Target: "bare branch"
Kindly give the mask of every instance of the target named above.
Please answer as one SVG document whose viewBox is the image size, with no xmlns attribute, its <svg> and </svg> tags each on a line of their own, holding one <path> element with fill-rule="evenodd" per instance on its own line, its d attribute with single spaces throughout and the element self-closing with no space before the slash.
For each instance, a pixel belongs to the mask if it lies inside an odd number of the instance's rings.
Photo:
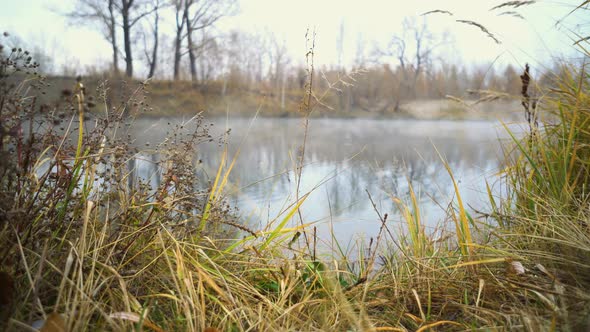
<svg viewBox="0 0 590 332">
<path fill-rule="evenodd" d="M 134 26 L 135 24 L 143 18 L 155 12 L 159 9 L 159 6 L 156 5 L 150 10 L 144 12 L 139 15 L 133 19 L 131 21 L 129 25 L 130 25 L 130 27 Z"/>
</svg>

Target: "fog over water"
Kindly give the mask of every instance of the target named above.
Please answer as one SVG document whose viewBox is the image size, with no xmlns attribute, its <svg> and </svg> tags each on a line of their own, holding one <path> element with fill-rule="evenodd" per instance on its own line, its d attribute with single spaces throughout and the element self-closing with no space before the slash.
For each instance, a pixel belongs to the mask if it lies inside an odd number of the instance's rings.
<svg viewBox="0 0 590 332">
<path fill-rule="evenodd" d="M 300 195 L 312 192 L 302 206 L 303 221 L 317 226 L 318 238 L 326 243 L 330 242 L 330 227 L 342 245 L 360 239 L 367 241 L 378 234 L 381 222 L 369 198 L 369 193 L 381 215 L 389 214 L 388 222 L 392 231 L 398 231 L 403 224 L 393 197 L 409 203 L 409 181 L 420 198 L 422 221 L 429 231 L 444 222 L 446 209 L 454 194 L 451 181 L 436 150 L 448 161 L 459 184 L 463 200 L 475 209 L 484 208 L 487 197 L 485 179 L 494 184 L 501 162 L 501 141 L 507 139 L 499 122 L 485 121 L 448 121 L 337 119 L 311 119 L 305 151 L 305 165 L 302 172 Z M 229 139 L 230 159 L 239 149 L 239 156 L 230 177 L 230 183 L 225 191 L 231 203 L 236 204 L 243 222 L 258 230 L 288 209 L 296 200 L 296 160 L 303 141 L 304 125 L 302 119 L 259 118 L 254 120 L 246 119 L 207 119 L 215 124 L 211 131 L 214 137 L 220 136 L 226 128 L 231 128 Z M 180 119 L 138 119 L 132 127 L 132 136 L 138 146 L 161 142 Z M 223 148 L 214 142 L 199 145 L 194 159 L 201 161 L 203 180 L 212 181 L 220 161 Z M 136 166 L 141 177 L 154 179 L 157 171 L 150 158 L 140 157 Z"/>
</svg>

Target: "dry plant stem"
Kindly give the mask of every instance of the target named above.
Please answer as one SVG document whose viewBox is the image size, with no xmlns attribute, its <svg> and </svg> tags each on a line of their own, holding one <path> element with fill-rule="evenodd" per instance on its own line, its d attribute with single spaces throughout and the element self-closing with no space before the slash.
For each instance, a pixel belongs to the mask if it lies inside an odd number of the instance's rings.
<svg viewBox="0 0 590 332">
<path fill-rule="evenodd" d="M 306 55 L 308 78 L 306 93 L 301 106 L 301 110 L 304 114 L 304 135 L 302 144 L 300 148 L 297 169 L 296 200 L 300 201 L 300 187 L 306 147 L 307 137 L 308 139 L 309 117 L 312 110 L 311 104 L 313 93 L 314 58 L 315 44 L 315 30 L 311 39 L 312 44 Z M 308 253 L 312 253 L 308 237 L 305 228 L 301 228 L 303 233 L 308 251 Z M 302 214 L 299 206 L 297 210 L 300 224 L 302 227 L 304 224 Z M 309 28 L 306 34 L 306 42 L 309 42 Z"/>
<path fill-rule="evenodd" d="M 367 266 L 367 271 L 365 271 L 365 274 L 362 279 L 366 280 L 369 272 L 372 268 L 374 264 L 379 246 L 382 239 L 383 231 L 386 230 L 390 235 L 393 242 L 395 239 L 389 230 L 386 223 L 387 223 L 388 214 L 381 215 L 371 195 L 368 190 L 365 190 L 371 203 L 373 208 L 377 215 L 381 223 L 380 229 L 378 233 L 377 239 L 375 242 L 375 247 L 371 255 L 369 262 Z"/>
<path fill-rule="evenodd" d="M 84 130 L 83 132 L 84 122 L 84 88 L 82 83 L 78 82 L 76 86 L 77 93 L 76 96 L 78 102 L 79 118 L 79 127 L 78 144 L 76 152 L 75 160 L 75 164 L 77 164 L 81 155 L 82 151 L 83 138 Z"/>
</svg>

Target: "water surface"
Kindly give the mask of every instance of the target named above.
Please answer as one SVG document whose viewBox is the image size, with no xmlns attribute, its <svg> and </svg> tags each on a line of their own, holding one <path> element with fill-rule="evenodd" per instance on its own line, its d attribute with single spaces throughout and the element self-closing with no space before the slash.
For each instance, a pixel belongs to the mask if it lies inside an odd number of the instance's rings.
<svg viewBox="0 0 590 332">
<path fill-rule="evenodd" d="M 452 183 L 438 154 L 448 161 L 459 184 L 464 201 L 474 208 L 486 208 L 485 178 L 492 182 L 500 164 L 500 150 L 499 135 L 503 130 L 497 122 L 485 121 L 457 121 L 312 119 L 309 123 L 299 195 L 310 194 L 301 209 L 303 221 L 317 227 L 318 237 L 327 243 L 331 242 L 330 229 L 344 246 L 357 239 L 367 240 L 377 235 L 381 222 L 375 208 L 381 215 L 388 214 L 388 222 L 392 231 L 397 231 L 403 226 L 394 197 L 409 202 L 409 182 L 419 197 L 423 224 L 431 231 L 445 221 L 445 210 L 454 194 Z M 226 192 L 230 201 L 238 207 L 241 219 L 255 229 L 259 229 L 288 209 L 296 200 L 297 178 L 294 171 L 303 141 L 304 125 L 301 119 L 260 118 L 253 121 L 249 119 L 208 119 L 215 124 L 212 134 L 217 136 L 230 127 L 229 150 L 231 157 L 239 150 L 239 155 Z M 160 141 L 179 119 L 139 119 L 134 125 L 134 135 L 139 143 Z M 217 144 L 203 144 L 195 153 L 209 179 L 213 178 L 220 161 L 222 148 Z M 144 177 L 150 172 L 149 164 L 139 162 L 137 166 Z"/>
</svg>

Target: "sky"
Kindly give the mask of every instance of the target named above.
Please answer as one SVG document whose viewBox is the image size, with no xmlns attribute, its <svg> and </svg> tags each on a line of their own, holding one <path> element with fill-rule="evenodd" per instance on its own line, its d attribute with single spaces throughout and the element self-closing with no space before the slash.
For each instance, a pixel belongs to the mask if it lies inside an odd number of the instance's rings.
<svg viewBox="0 0 590 332">
<path fill-rule="evenodd" d="M 454 15 L 434 14 L 425 16 L 429 30 L 436 35 L 448 34 L 453 43 L 447 43 L 438 51 L 441 58 L 450 63 L 484 64 L 494 61 L 501 63 L 548 63 L 552 58 L 575 52 L 571 46 L 575 36 L 571 31 L 584 24 L 583 13 L 568 14 L 581 0 L 548 0 L 515 9 L 524 19 L 506 15 L 497 15 L 503 10 L 489 11 L 493 7 L 503 2 L 496 0 L 415 0 L 411 1 L 385 0 L 239 0 L 239 13 L 219 21 L 218 30 L 222 32 L 237 29 L 253 32 L 263 30 L 270 31 L 287 46 L 295 63 L 304 63 L 306 50 L 305 34 L 308 28 L 316 32 L 316 65 L 335 65 L 338 61 L 338 37 L 343 32 L 342 64 L 352 64 L 360 44 L 368 55 L 376 48 L 384 49 L 393 35 L 400 33 L 404 17 L 416 17 L 420 20 L 425 12 L 437 9 L 450 11 Z M 24 0 L 16 1 L 0 0 L 0 28 L 46 50 L 59 66 L 64 63 L 81 67 L 89 65 L 107 66 L 111 58 L 109 46 L 95 25 L 71 26 L 61 14 L 73 8 L 75 0 Z M 457 23 L 458 19 L 475 21 L 483 25 L 500 40 L 502 44 L 497 44 L 474 26 Z M 163 25 L 171 28 L 173 23 L 170 17 Z"/>
</svg>

